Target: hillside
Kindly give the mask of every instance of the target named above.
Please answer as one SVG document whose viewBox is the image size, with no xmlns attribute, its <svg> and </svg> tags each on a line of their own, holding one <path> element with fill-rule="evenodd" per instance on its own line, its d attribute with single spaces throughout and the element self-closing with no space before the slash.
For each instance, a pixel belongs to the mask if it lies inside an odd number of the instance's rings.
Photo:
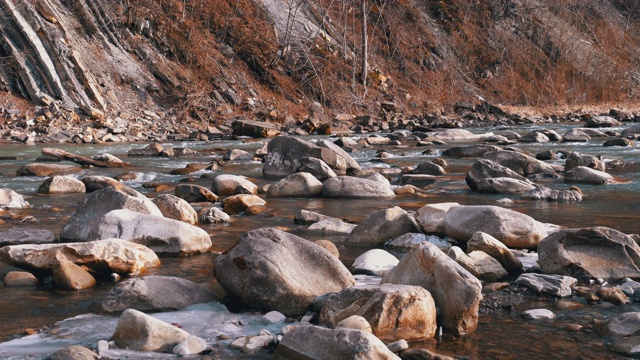
<svg viewBox="0 0 640 360">
<path fill-rule="evenodd" d="M 359 1 L 249 0 L 114 0 L 0 0 L 0 90 L 48 106 L 55 98 L 64 109 L 80 108 L 98 118 L 140 113 L 144 110 L 170 114 L 177 123 L 216 125 L 235 115 L 284 122 L 314 117 L 327 118 L 338 113 L 378 115 L 383 102 L 393 102 L 390 112 L 416 115 L 451 113 L 456 103 L 477 103 L 484 99 L 492 104 L 543 108 L 605 105 L 635 107 L 640 79 L 640 5 L 634 0 L 513 0 L 450 1 L 370 0 Z M 367 77 L 363 76 L 363 30 L 366 26 Z"/>
</svg>

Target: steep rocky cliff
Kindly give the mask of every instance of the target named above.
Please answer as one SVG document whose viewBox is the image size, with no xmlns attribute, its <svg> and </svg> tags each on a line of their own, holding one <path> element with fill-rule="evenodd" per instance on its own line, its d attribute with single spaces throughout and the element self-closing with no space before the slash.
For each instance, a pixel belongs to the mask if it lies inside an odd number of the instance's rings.
<svg viewBox="0 0 640 360">
<path fill-rule="evenodd" d="M 493 103 L 532 106 L 636 102 L 640 80 L 640 4 L 630 0 L 585 1 L 515 0 L 450 1 L 370 0 L 358 1 L 252 0 L 113 0 L 0 0 L 0 89 L 48 106 L 54 99 L 67 109 L 79 108 L 97 118 L 145 109 L 170 111 L 178 120 L 214 123 L 241 114 L 281 121 L 327 113 L 377 114 L 384 102 L 393 103 L 393 111 L 420 114 L 438 112 L 458 102 L 476 102 L 483 98 Z M 363 20 L 366 24 L 368 67 L 363 75 Z"/>
</svg>

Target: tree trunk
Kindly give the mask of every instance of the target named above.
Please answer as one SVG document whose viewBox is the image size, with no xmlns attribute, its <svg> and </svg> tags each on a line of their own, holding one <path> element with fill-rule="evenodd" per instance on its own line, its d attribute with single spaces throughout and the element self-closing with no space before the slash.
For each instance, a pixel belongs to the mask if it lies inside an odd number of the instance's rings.
<svg viewBox="0 0 640 360">
<path fill-rule="evenodd" d="M 361 0 L 362 29 L 362 43 L 361 47 L 362 57 L 362 65 L 361 63 L 362 73 L 361 79 L 362 85 L 366 88 L 368 68 L 368 48 L 367 41 L 368 43 L 367 34 L 367 21 L 366 0 Z"/>
</svg>

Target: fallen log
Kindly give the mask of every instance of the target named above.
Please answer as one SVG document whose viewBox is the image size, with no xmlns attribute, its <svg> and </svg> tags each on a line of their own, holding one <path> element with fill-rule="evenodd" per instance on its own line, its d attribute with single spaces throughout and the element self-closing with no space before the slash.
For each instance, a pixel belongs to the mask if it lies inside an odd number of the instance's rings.
<svg viewBox="0 0 640 360">
<path fill-rule="evenodd" d="M 63 150 L 51 148 L 44 148 L 41 150 L 41 154 L 53 157 L 63 160 L 71 161 L 84 166 L 88 165 L 98 167 L 116 168 L 125 167 L 129 167 L 132 165 L 130 163 L 120 162 L 114 162 L 110 161 L 108 162 L 100 161 L 89 158 L 82 156 L 73 154 L 69 152 Z"/>
</svg>

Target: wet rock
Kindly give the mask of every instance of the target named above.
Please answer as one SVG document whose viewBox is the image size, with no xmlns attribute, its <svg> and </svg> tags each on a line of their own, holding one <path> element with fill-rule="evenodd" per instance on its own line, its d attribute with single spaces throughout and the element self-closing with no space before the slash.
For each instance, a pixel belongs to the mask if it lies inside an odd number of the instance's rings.
<svg viewBox="0 0 640 360">
<path fill-rule="evenodd" d="M 560 297 L 570 296 L 572 292 L 571 288 L 577 284 L 577 279 L 568 276 L 556 275 L 550 275 L 530 273 L 526 273 L 519 276 L 516 282 L 518 285 L 525 286 L 538 293 L 547 294 Z"/>
<path fill-rule="evenodd" d="M 265 330 L 263 330 L 260 335 L 254 336 L 246 336 L 240 337 L 233 341 L 230 345 L 231 348 L 239 350 L 246 354 L 253 355 L 257 354 L 276 340 L 276 336 L 272 334 Z"/>
<path fill-rule="evenodd" d="M 337 177 L 337 174 L 323 161 L 319 159 L 315 158 L 302 158 L 300 161 L 301 165 L 295 172 L 306 172 L 311 174 L 320 181 L 323 181 L 329 178 Z"/>
<path fill-rule="evenodd" d="M 348 223 L 333 218 L 329 218 L 312 224 L 308 228 L 309 231 L 319 232 L 323 235 L 350 235 L 356 226 L 357 225 Z"/>
<path fill-rule="evenodd" d="M 52 272 L 54 281 L 59 288 L 71 290 L 79 290 L 93 287 L 96 283 L 95 278 L 87 271 L 82 267 L 68 261 L 61 261 L 53 265 Z"/>
<path fill-rule="evenodd" d="M 228 222 L 231 220 L 230 216 L 221 209 L 217 207 L 213 206 L 202 211 L 199 217 L 200 223 L 205 224 L 212 224 L 210 223 L 216 224 Z"/>
<path fill-rule="evenodd" d="M 108 187 L 121 188 L 123 185 L 118 181 L 112 178 L 104 176 L 99 176 L 96 175 L 92 176 L 86 176 L 81 179 L 85 186 L 87 194 L 89 193 L 103 189 Z"/>
<path fill-rule="evenodd" d="M 565 163 L 565 171 L 567 172 L 578 167 L 582 166 L 590 168 L 604 172 L 606 169 L 606 164 L 598 157 L 593 155 L 578 153 L 580 152 L 570 152 L 567 157 Z"/>
<path fill-rule="evenodd" d="M 455 147 L 443 151 L 442 155 L 447 156 L 459 158 L 463 158 L 467 157 L 474 158 L 481 157 L 488 152 L 501 150 L 501 148 L 493 145 L 473 145 L 469 146 Z"/>
<path fill-rule="evenodd" d="M 528 143 L 546 143 L 552 141 L 545 134 L 539 131 L 533 131 L 524 135 L 518 140 L 519 142 Z"/>
<path fill-rule="evenodd" d="M 348 176 L 337 176 L 339 177 L 327 179 L 323 184 L 322 196 L 330 198 L 367 198 L 390 197 L 394 197 L 395 195 L 389 184 L 373 180 Z"/>
<path fill-rule="evenodd" d="M 196 224 L 198 219 L 197 213 L 189 203 L 179 197 L 168 194 L 161 194 L 152 199 L 152 201 L 159 209 L 165 218 L 176 220 L 190 224 Z"/>
<path fill-rule="evenodd" d="M 612 318 L 607 325 L 606 329 L 609 335 L 617 337 L 622 337 L 637 334 L 640 329 L 640 312 L 626 312 Z"/>
<path fill-rule="evenodd" d="M 566 172 L 564 178 L 566 182 L 574 182 L 595 185 L 605 185 L 615 183 L 615 179 L 611 175 L 601 171 L 595 170 L 584 166 L 580 166 Z"/>
<path fill-rule="evenodd" d="M 246 194 L 238 194 L 226 198 L 221 202 L 224 212 L 230 215 L 235 215 L 244 212 L 248 212 L 250 208 L 255 207 L 263 207 L 268 203 L 256 195 Z"/>
<path fill-rule="evenodd" d="M 522 194 L 521 197 L 522 200 L 543 200 L 547 201 L 568 202 L 575 201 L 579 202 L 582 201 L 582 193 L 581 191 L 569 189 L 570 190 L 557 190 L 542 186 L 536 186 L 535 188 Z"/>
<path fill-rule="evenodd" d="M 535 158 L 542 161 L 553 160 L 557 160 L 558 158 L 556 154 L 553 150 L 547 150 L 536 154 Z"/>
<path fill-rule="evenodd" d="M 213 192 L 202 186 L 190 184 L 180 184 L 175 187 L 174 192 L 176 196 L 190 203 L 193 202 L 216 202 L 218 199 L 218 195 L 214 194 Z"/>
<path fill-rule="evenodd" d="M 271 124 L 267 122 L 259 121 L 255 121 L 244 118 L 238 118 L 232 122 L 233 134 L 237 136 L 249 136 L 255 138 L 271 138 L 280 134 L 280 132 Z"/>
<path fill-rule="evenodd" d="M 15 287 L 34 286 L 38 284 L 37 278 L 32 274 L 28 272 L 18 271 L 9 271 L 4 277 L 4 283 L 6 287 Z"/>
<path fill-rule="evenodd" d="M 114 164 L 119 163 L 123 163 L 123 161 L 117 157 L 113 155 L 106 153 L 102 154 L 99 154 L 91 156 L 91 159 L 104 162 L 107 163 Z"/>
<path fill-rule="evenodd" d="M 502 267 L 498 261 L 481 251 L 472 251 L 467 255 L 459 247 L 455 246 L 448 250 L 448 255 L 455 261 L 480 280 L 485 281 L 494 282 L 507 276 L 507 271 Z"/>
<path fill-rule="evenodd" d="M 152 317 L 134 309 L 128 309 L 123 312 L 119 319 L 114 333 L 111 338 L 120 348 L 127 348 L 139 351 L 151 351 L 162 352 L 173 349 L 174 346 L 189 337 L 189 333 L 172 325 Z"/>
<path fill-rule="evenodd" d="M 435 246 L 429 243 L 425 243 L 413 248 L 408 254 L 404 256 L 394 270 L 388 274 L 382 279 L 382 283 L 404 284 L 421 286 L 430 292 L 436 304 L 440 309 L 441 322 L 444 328 L 458 335 L 466 334 L 477 328 L 479 304 L 482 297 L 481 293 L 482 287 L 480 281 Z"/>
<path fill-rule="evenodd" d="M 401 359 L 387 349 L 383 342 L 373 335 L 363 331 L 343 328 L 339 329 L 329 329 L 318 326 L 304 325 L 295 327 L 285 334 L 276 351 L 276 355 L 284 359 L 333 359 L 354 358 L 388 360 Z"/>
<path fill-rule="evenodd" d="M 128 151 L 127 155 L 130 156 L 161 156 L 162 152 L 166 150 L 159 144 L 157 143 L 152 143 L 141 149 L 132 149 Z"/>
<path fill-rule="evenodd" d="M 79 180 L 69 176 L 54 176 L 45 180 L 40 186 L 37 191 L 37 193 L 46 194 L 53 194 L 76 193 L 82 193 L 86 192 L 86 188 L 83 182 Z"/>
<path fill-rule="evenodd" d="M 437 181 L 437 176 L 432 175 L 412 174 L 404 174 L 398 179 L 397 184 L 399 186 L 412 186 L 416 188 L 424 189 L 433 184 Z"/>
<path fill-rule="evenodd" d="M 384 250 L 380 249 L 372 249 L 362 254 L 355 259 L 351 267 L 351 271 L 355 274 L 365 274 L 383 276 L 392 270 L 399 262 L 399 261 L 396 257 Z"/>
<path fill-rule="evenodd" d="M 622 131 L 621 136 L 621 137 L 626 138 L 636 138 L 638 134 L 639 136 L 640 134 L 640 124 L 636 125 L 634 125 L 627 128 Z"/>
<path fill-rule="evenodd" d="M 204 351 L 208 348 L 207 342 L 203 339 L 197 336 L 191 335 L 179 343 L 173 348 L 172 353 L 185 356 L 186 355 L 198 354 Z"/>
<path fill-rule="evenodd" d="M 251 160 L 253 156 L 253 155 L 249 153 L 246 151 L 239 149 L 231 149 L 233 150 L 228 150 L 223 156 L 223 160 L 227 161 L 242 160 Z"/>
<path fill-rule="evenodd" d="M 24 200 L 23 196 L 12 190 L 7 188 L 2 188 L 4 189 L 0 189 L 0 209 L 4 208 L 5 209 L 20 209 L 29 207 L 29 203 L 25 200 Z"/>
<path fill-rule="evenodd" d="M 339 329 L 343 328 L 352 329 L 358 330 L 373 334 L 372 328 L 368 321 L 364 317 L 357 315 L 351 315 L 341 320 L 333 326 L 329 325 L 335 329 Z"/>
<path fill-rule="evenodd" d="M 353 285 L 355 281 L 349 272 L 336 257 L 321 247 L 297 236 L 272 228 L 263 228 L 244 234 L 236 247 L 218 257 L 215 264 L 215 275 L 218 281 L 228 292 L 237 296 L 248 305 L 266 310 L 276 310 L 288 316 L 302 315 L 317 296 Z"/>
<path fill-rule="evenodd" d="M 496 151 L 483 154 L 483 159 L 487 159 L 510 169 L 522 176 L 529 176 L 535 174 L 556 174 L 555 169 L 550 165 L 525 154 L 513 151 Z"/>
<path fill-rule="evenodd" d="M 502 266 L 506 270 L 510 273 L 519 273 L 523 271 L 523 266 L 520 260 L 502 243 L 491 235 L 481 232 L 475 232 L 467 243 L 467 252 L 482 251 L 498 261 Z"/>
<path fill-rule="evenodd" d="M 316 177 L 309 173 L 303 172 L 298 172 L 290 175 L 270 185 L 266 195 L 268 197 L 311 197 L 319 195 L 322 193 L 323 185 Z"/>
<path fill-rule="evenodd" d="M 415 174 L 421 174 L 437 176 L 445 175 L 446 171 L 439 165 L 433 163 L 433 162 L 429 161 L 425 161 L 425 162 L 420 163 L 413 172 Z"/>
<path fill-rule="evenodd" d="M 523 317 L 527 319 L 534 320 L 553 319 L 557 316 L 551 311 L 547 309 L 530 309 L 532 310 L 527 310 L 523 312 Z"/>
<path fill-rule="evenodd" d="M 163 217 L 139 213 L 123 209 L 121 210 L 114 210 L 104 215 L 99 224 L 98 238 L 118 238 L 145 245 L 157 253 L 187 255 L 206 252 L 211 248 L 212 242 L 207 232 L 200 228 L 183 222 Z"/>
<path fill-rule="evenodd" d="M 347 167 L 345 159 L 330 149 L 321 147 L 306 141 L 292 137 L 284 136 L 278 136 L 271 140 L 268 145 L 268 153 L 265 158 L 263 173 L 264 177 L 283 177 L 295 172 L 301 165 L 301 159 L 306 158 L 317 158 L 322 160 L 338 173 L 345 173 Z"/>
<path fill-rule="evenodd" d="M 251 194 L 256 195 L 258 192 L 258 187 L 244 176 L 227 174 L 221 174 L 214 178 L 211 188 L 212 191 L 220 196 L 225 196 L 237 194 Z"/>
<path fill-rule="evenodd" d="M 18 227 L 13 227 L 9 229 L 0 231 L 0 247 L 9 245 L 28 244 L 33 244 L 52 243 L 56 241 L 56 236 L 53 231 L 45 229 L 34 229 Z"/>
<path fill-rule="evenodd" d="M 137 278 L 132 278 L 119 283 L 111 290 L 102 302 L 102 308 L 108 312 L 116 312 L 123 311 L 130 308 L 142 311 L 149 311 L 154 312 L 172 310 L 178 310 L 194 304 L 210 302 L 216 300 L 215 296 L 211 290 L 203 286 L 188 280 L 176 277 L 164 276 L 145 276 Z"/>
<path fill-rule="evenodd" d="M 530 181 L 525 179 L 525 181 L 508 177 L 498 177 L 496 178 L 481 179 L 477 184 L 477 191 L 484 193 L 511 194 L 518 194 L 535 189 L 535 185 Z"/>
<path fill-rule="evenodd" d="M 137 212 L 143 214 L 147 214 L 157 216 L 162 216 L 161 212 L 153 202 L 145 196 L 136 191 L 126 187 L 117 188 L 109 187 L 88 194 L 77 208 L 75 213 L 71 218 L 68 223 L 63 226 L 60 236 L 62 240 L 71 241 L 88 241 L 100 239 L 99 233 L 99 225 L 103 216 L 112 210 L 125 209 Z"/>
<path fill-rule="evenodd" d="M 331 150 L 344 160 L 346 167 L 346 174 L 351 175 L 358 175 L 362 170 L 360 166 L 356 160 L 351 157 L 346 151 L 339 146 L 328 140 L 324 139 L 321 139 L 316 142 L 317 146 Z"/>
<path fill-rule="evenodd" d="M 419 286 L 384 284 L 375 286 L 362 286 L 349 288 L 328 296 L 322 307 L 320 314 L 319 324 L 331 327 L 335 326 L 341 321 L 353 315 L 363 316 L 371 326 L 374 335 L 384 341 L 395 341 L 400 339 L 413 340 L 432 338 L 436 332 L 436 312 L 434 300 L 428 291 Z"/>
<path fill-rule="evenodd" d="M 616 305 L 627 304 L 630 302 L 629 297 L 625 294 L 620 289 L 613 287 L 601 287 L 597 290 L 597 294 L 603 301 L 607 301 Z"/>
<path fill-rule="evenodd" d="M 16 175 L 19 176 L 49 176 L 71 174 L 80 172 L 83 168 L 73 165 L 52 164 L 40 163 L 30 163 L 22 166 L 17 170 Z"/>
<path fill-rule="evenodd" d="M 78 345 L 71 345 L 73 346 L 68 346 L 53 353 L 47 360 L 94 360 L 100 359 L 99 355 L 93 351 L 85 347 Z"/>
<path fill-rule="evenodd" d="M 33 269 L 52 269 L 54 265 L 60 261 L 70 261 L 78 265 L 84 266 L 98 273 L 114 273 L 129 275 L 134 275 L 142 273 L 148 269 L 160 265 L 160 261 L 155 253 L 145 246 L 119 239 L 107 239 L 81 243 L 26 245 L 16 245 L 0 248 L 0 260 L 17 267 Z"/>
<path fill-rule="evenodd" d="M 424 232 L 429 234 L 444 235 L 446 234 L 444 223 L 444 217 L 448 210 L 455 206 L 461 205 L 455 202 L 451 202 L 449 203 L 428 204 L 419 209 L 414 215 L 417 222 Z"/>
<path fill-rule="evenodd" d="M 609 116 L 593 116 L 585 122 L 584 126 L 588 128 L 595 128 L 616 127 L 621 126 L 621 123 L 614 118 Z"/>
<path fill-rule="evenodd" d="M 320 221 L 328 219 L 333 219 L 329 216 L 328 216 L 314 212 L 301 209 L 296 214 L 294 218 L 294 223 L 299 224 L 305 225 L 309 225 Z"/>
<path fill-rule="evenodd" d="M 478 183 L 484 179 L 495 178 L 504 178 L 504 177 L 516 179 L 526 183 L 530 181 L 514 171 L 493 161 L 486 159 L 477 159 L 472 166 L 470 170 L 466 175 L 465 180 L 470 189 L 474 191 L 478 191 Z"/>
<path fill-rule="evenodd" d="M 538 248 L 540 269 L 546 274 L 559 274 L 583 278 L 603 278 L 609 280 L 621 279 L 625 277 L 636 278 L 640 277 L 640 248 L 632 238 L 616 230 L 602 227 L 562 230 L 550 235 L 541 242 Z"/>
<path fill-rule="evenodd" d="M 446 234 L 457 241 L 468 241 L 476 231 L 480 231 L 489 234 L 507 246 L 515 248 L 536 248 L 539 242 L 555 229 L 549 225 L 541 223 L 526 215 L 512 210 L 494 206 L 457 206 L 451 208 L 445 215 L 444 222 Z"/>
<path fill-rule="evenodd" d="M 352 245 L 382 246 L 386 240 L 395 238 L 406 233 L 420 232 L 420 229 L 415 219 L 403 209 L 397 206 L 392 208 L 378 210 L 373 212 L 357 226 L 353 230 L 347 241 Z"/>
<path fill-rule="evenodd" d="M 615 138 L 607 140 L 603 144 L 603 146 L 607 147 L 614 146 L 624 146 L 622 147 L 630 146 L 634 146 L 634 142 L 628 139 L 624 138 Z"/>
</svg>

